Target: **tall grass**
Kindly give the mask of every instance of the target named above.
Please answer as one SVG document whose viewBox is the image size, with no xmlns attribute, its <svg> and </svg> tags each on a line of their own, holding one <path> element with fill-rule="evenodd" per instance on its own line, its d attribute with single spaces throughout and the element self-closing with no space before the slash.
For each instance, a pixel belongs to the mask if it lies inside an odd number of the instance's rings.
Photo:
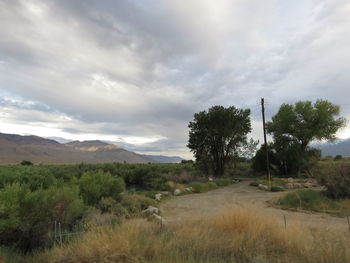
<svg viewBox="0 0 350 263">
<path fill-rule="evenodd" d="M 30 258 L 28 262 L 43 263 L 47 262 L 54 263 L 86 262 L 93 263 L 132 262 L 232 262 L 258 262 L 262 263 L 286 262 L 329 263 L 350 262 L 349 236 L 345 233 L 328 233 L 321 229 L 316 228 L 311 231 L 297 224 L 290 224 L 286 230 L 273 218 L 256 212 L 252 209 L 246 208 L 235 209 L 227 208 L 216 215 L 205 219 L 195 219 L 184 222 L 179 226 L 166 226 L 161 229 L 159 225 L 141 220 L 134 220 L 128 221 L 115 228 L 99 228 L 90 232 L 75 242 L 37 254 Z"/>
</svg>

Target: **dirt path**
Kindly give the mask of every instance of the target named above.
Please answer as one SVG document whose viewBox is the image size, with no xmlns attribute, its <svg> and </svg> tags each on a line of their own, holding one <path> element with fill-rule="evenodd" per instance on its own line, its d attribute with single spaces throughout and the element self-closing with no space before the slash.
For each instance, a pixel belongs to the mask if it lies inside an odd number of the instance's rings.
<svg viewBox="0 0 350 263">
<path fill-rule="evenodd" d="M 271 202 L 277 199 L 285 194 L 285 192 L 268 192 L 259 190 L 255 187 L 249 186 L 250 181 L 245 181 L 205 193 L 201 194 L 194 194 L 182 196 L 176 198 L 165 202 L 161 206 L 161 210 L 165 220 L 171 223 L 180 223 L 185 219 L 189 219 L 194 217 L 206 217 L 214 214 L 225 207 L 229 206 L 238 207 L 240 206 L 245 207 L 247 206 L 258 211 L 261 211 L 277 218 L 278 222 L 284 225 L 284 216 L 286 217 L 287 223 L 296 222 L 310 227 L 316 226 L 328 229 L 338 228 L 348 232 L 348 224 L 346 219 L 331 216 L 326 214 L 316 213 L 312 213 L 296 212 L 279 209 L 271 206 Z"/>
</svg>

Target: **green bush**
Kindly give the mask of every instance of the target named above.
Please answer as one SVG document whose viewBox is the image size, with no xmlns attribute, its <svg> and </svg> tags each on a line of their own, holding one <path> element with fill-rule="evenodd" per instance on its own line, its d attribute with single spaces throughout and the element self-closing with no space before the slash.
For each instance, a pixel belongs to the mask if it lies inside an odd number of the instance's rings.
<svg viewBox="0 0 350 263">
<path fill-rule="evenodd" d="M 285 189 L 279 186 L 272 185 L 270 191 L 273 192 L 278 192 L 286 190 Z"/>
<path fill-rule="evenodd" d="M 125 218 L 129 216 L 128 210 L 115 200 L 109 197 L 105 198 L 102 198 L 99 203 L 98 206 L 98 207 L 102 213 L 109 213 L 117 216 L 123 218 Z"/>
<path fill-rule="evenodd" d="M 304 190 L 300 190 L 293 192 L 289 193 L 279 200 L 278 203 L 284 207 L 289 208 L 297 208 L 306 210 L 326 212 L 328 210 L 339 209 L 339 205 L 335 202 L 329 199 L 320 191 L 307 189 L 302 189 Z"/>
<path fill-rule="evenodd" d="M 30 161 L 26 160 L 22 160 L 20 164 L 25 166 L 29 166 L 34 164 Z"/>
<path fill-rule="evenodd" d="M 122 196 L 121 205 L 127 210 L 129 215 L 132 216 L 136 216 L 140 215 L 142 211 L 148 208 L 148 206 L 155 206 L 157 205 L 156 201 L 152 199 L 142 195 L 136 194 L 127 194 Z"/>
<path fill-rule="evenodd" d="M 0 189 L 4 187 L 5 185 L 15 183 L 25 184 L 33 191 L 37 189 L 47 188 L 52 185 L 56 183 L 57 181 L 51 171 L 45 167 L 35 166 L 23 166 L 19 165 L 17 166 L 0 166 Z"/>
<path fill-rule="evenodd" d="M 49 247 L 52 243 L 52 233 L 54 221 L 59 221 L 63 223 L 63 227 L 69 228 L 76 220 L 81 218 L 84 212 L 85 208 L 82 201 L 78 195 L 78 190 L 75 188 L 64 187 L 64 188 L 53 187 L 46 190 L 31 191 L 27 185 L 16 184 L 8 185 L 0 191 L 0 244 L 15 247 L 27 251 L 41 247 Z"/>
<path fill-rule="evenodd" d="M 194 182 L 187 185 L 192 188 L 194 193 L 202 193 L 206 192 L 210 190 L 216 189 L 218 187 L 214 182 L 202 183 L 198 182 Z"/>
<path fill-rule="evenodd" d="M 318 180 L 320 184 L 326 186 L 326 192 L 328 196 L 335 199 L 348 198 L 350 197 L 350 166 L 340 165 L 342 166 L 337 166 L 323 167 L 319 172 L 318 176 Z"/>
<path fill-rule="evenodd" d="M 215 180 L 216 185 L 220 187 L 225 186 L 226 186 L 232 183 L 232 180 L 228 178 L 220 178 Z"/>
<path fill-rule="evenodd" d="M 120 194 L 124 191 L 125 185 L 123 179 L 119 177 L 113 177 L 110 173 L 106 173 L 102 171 L 92 172 L 94 171 L 90 171 L 84 173 L 80 179 L 78 179 L 77 183 L 79 186 L 80 192 L 85 202 L 90 205 L 95 205 L 104 197 L 111 197 L 116 200 L 120 199 Z"/>
</svg>

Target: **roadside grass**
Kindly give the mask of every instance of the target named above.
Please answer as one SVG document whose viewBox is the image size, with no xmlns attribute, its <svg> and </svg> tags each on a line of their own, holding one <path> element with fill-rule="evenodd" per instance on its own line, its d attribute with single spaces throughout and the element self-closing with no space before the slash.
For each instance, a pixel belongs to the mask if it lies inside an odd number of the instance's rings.
<svg viewBox="0 0 350 263">
<path fill-rule="evenodd" d="M 283 191 L 286 189 L 286 185 L 287 183 L 286 181 L 279 178 L 272 178 L 271 181 L 271 190 L 272 192 Z M 258 187 L 260 183 L 261 184 L 264 185 L 269 186 L 269 181 L 265 179 L 257 179 L 250 183 L 250 186 L 253 186 Z"/>
<path fill-rule="evenodd" d="M 298 190 L 294 192 L 289 193 L 277 201 L 277 204 L 284 208 L 289 208 L 319 212 L 327 213 L 338 216 L 350 216 L 350 199 L 340 200 L 341 201 L 331 199 L 326 196 L 323 191 L 307 189 L 301 189 L 303 190 Z"/>
<path fill-rule="evenodd" d="M 229 262 L 244 263 L 248 262 L 273 263 L 293 262 L 298 263 L 329 263 L 350 262 L 350 256 L 349 237 L 342 232 L 328 231 L 316 226 L 312 231 L 297 224 L 290 224 L 286 230 L 276 219 L 264 214 L 260 213 L 249 207 L 232 209 L 228 207 L 210 218 L 194 219 L 184 222 L 180 225 L 166 225 L 161 228 L 157 224 L 141 220 L 130 220 L 113 228 L 105 227 L 92 230 L 74 242 L 26 257 L 26 263 L 61 263 L 84 262 L 94 263 L 101 262 L 105 263 L 126 262 L 168 262 L 172 263 L 199 262 Z"/>
</svg>

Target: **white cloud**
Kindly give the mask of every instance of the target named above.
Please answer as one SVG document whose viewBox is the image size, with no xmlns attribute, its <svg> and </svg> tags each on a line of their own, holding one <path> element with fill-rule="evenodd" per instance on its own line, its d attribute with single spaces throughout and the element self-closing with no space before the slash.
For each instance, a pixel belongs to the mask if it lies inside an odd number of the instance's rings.
<svg viewBox="0 0 350 263">
<path fill-rule="evenodd" d="M 188 131 L 187 125 L 194 113 L 216 104 L 246 108 L 252 108 L 253 126 L 252 136 L 261 139 L 259 99 L 264 96 L 267 101 L 267 118 L 272 117 L 281 103 L 309 99 L 324 98 L 341 105 L 347 104 L 350 79 L 348 71 L 350 36 L 350 3 L 346 0 L 308 0 L 304 1 L 258 0 L 196 0 L 96 1 L 71 0 L 49 1 L 36 0 L 16 1 L 0 0 L 0 97 L 17 101 L 1 106 L 1 121 L 7 125 L 1 132 L 15 130 L 14 125 L 21 125 L 23 130 L 43 136 L 57 136 L 84 139 L 93 136 L 110 140 L 117 135 L 130 144 L 147 145 L 148 152 L 166 152 L 163 144 L 168 145 L 169 152 L 185 154 Z M 350 118 L 350 108 L 344 105 L 342 114 Z M 350 136 L 349 127 L 340 132 L 341 136 Z"/>
</svg>

